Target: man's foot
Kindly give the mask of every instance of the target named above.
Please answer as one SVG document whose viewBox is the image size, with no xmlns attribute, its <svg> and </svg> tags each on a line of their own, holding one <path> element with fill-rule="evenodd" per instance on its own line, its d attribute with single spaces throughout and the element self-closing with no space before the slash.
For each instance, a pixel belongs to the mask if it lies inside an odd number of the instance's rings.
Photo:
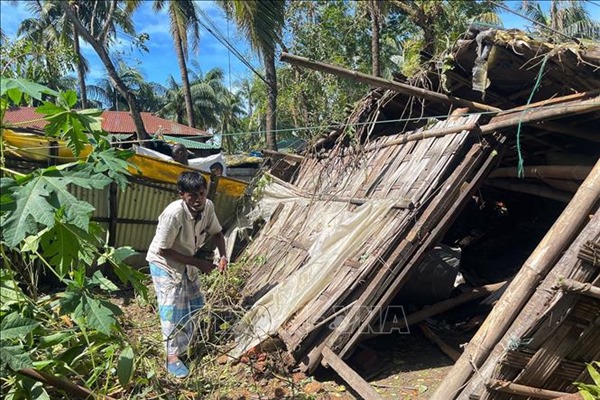
<svg viewBox="0 0 600 400">
<path fill-rule="evenodd" d="M 172 375 L 177 378 L 184 378 L 188 376 L 189 372 L 188 368 L 185 365 L 185 364 L 178 359 L 175 359 L 177 360 L 167 362 L 167 371 Z"/>
</svg>

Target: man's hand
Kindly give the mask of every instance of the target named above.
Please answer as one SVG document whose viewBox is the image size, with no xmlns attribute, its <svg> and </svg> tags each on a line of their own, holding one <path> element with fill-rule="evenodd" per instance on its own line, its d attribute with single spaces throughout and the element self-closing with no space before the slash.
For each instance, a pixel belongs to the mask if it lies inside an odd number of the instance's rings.
<svg viewBox="0 0 600 400">
<path fill-rule="evenodd" d="M 219 259 L 218 267 L 217 267 L 220 273 L 222 273 L 226 270 L 228 263 L 227 257 L 225 256 L 221 256 L 220 261 Z"/>
</svg>

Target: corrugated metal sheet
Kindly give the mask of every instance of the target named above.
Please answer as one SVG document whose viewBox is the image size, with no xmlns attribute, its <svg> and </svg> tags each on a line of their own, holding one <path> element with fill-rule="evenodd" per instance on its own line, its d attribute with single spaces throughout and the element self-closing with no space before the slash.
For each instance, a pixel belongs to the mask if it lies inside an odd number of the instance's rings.
<svg viewBox="0 0 600 400">
<path fill-rule="evenodd" d="M 161 134 L 165 133 L 173 135 L 197 136 L 210 139 L 213 135 L 205 131 L 187 126 L 179 123 L 161 118 L 147 112 L 142 112 L 141 115 L 146 131 L 150 134 Z M 5 122 L 24 128 L 43 129 L 48 122 L 40 119 L 42 115 L 35 112 L 35 107 L 20 107 L 8 109 L 5 115 Z M 136 131 L 132 118 L 128 111 L 104 111 L 102 115 L 102 129 L 110 133 L 126 134 L 134 134 Z"/>
<path fill-rule="evenodd" d="M 219 145 L 212 144 L 200 142 L 193 140 L 187 139 L 182 137 L 178 137 L 166 135 L 163 135 L 163 138 L 167 141 L 183 144 L 185 146 L 189 149 L 209 149 L 207 150 L 216 149 L 221 149 L 221 146 Z"/>
</svg>

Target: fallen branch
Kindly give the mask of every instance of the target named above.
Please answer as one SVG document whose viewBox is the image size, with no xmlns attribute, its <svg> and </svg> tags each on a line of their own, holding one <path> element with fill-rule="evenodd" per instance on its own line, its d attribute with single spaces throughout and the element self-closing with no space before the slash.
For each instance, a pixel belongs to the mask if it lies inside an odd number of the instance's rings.
<svg viewBox="0 0 600 400">
<path fill-rule="evenodd" d="M 77 398 L 87 399 L 90 398 L 94 399 L 115 400 L 115 398 L 105 395 L 100 396 L 95 394 L 91 390 L 78 385 L 67 379 L 62 377 L 58 377 L 43 371 L 39 371 L 34 369 L 27 368 L 16 371 L 20 374 L 40 382 L 47 386 L 51 386 L 61 390 Z"/>
</svg>

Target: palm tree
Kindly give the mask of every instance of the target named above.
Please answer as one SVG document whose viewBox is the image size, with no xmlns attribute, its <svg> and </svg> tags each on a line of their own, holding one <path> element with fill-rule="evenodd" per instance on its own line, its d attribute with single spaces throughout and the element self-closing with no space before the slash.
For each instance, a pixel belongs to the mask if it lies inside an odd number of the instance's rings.
<svg viewBox="0 0 600 400">
<path fill-rule="evenodd" d="M 166 7 L 170 20 L 170 28 L 179 65 L 187 117 L 188 126 L 197 127 L 193 110 L 192 96 L 186 63 L 188 51 L 188 32 L 191 33 L 192 45 L 192 50 L 197 50 L 198 44 L 200 38 L 197 5 L 195 1 L 191 0 L 179 0 L 175 1 L 167 0 L 153 0 L 153 8 L 157 13 Z M 128 9 L 132 11 L 142 3 L 142 0 L 128 0 Z"/>
<path fill-rule="evenodd" d="M 600 39 L 600 23 L 591 19 L 584 7 L 584 2 L 573 0 L 551 0 L 547 12 L 542 9 L 540 2 L 528 0 L 523 0 L 520 6 L 520 11 L 524 12 L 531 19 L 539 23 L 532 27 L 535 32 L 553 42 L 563 41 L 570 37 L 577 37 L 591 39 Z M 544 28 L 544 25 L 552 29 L 552 30 Z"/>
<path fill-rule="evenodd" d="M 79 98 L 83 108 L 87 108 L 87 93 L 85 80 L 89 67 L 81 52 L 79 34 L 58 3 L 51 1 L 34 0 L 27 3 L 28 8 L 35 17 L 24 20 L 21 24 L 18 33 L 26 36 L 39 44 L 47 47 L 49 52 L 58 44 L 67 47 L 72 48 L 76 59 L 76 67 L 80 93 Z M 74 12 L 83 25 L 92 32 L 101 29 L 100 25 L 108 13 L 107 2 L 74 2 Z M 116 24 L 125 32 L 131 34 L 135 32 L 130 17 L 119 8 L 115 8 L 105 38 L 105 46 L 110 45 L 110 38 L 115 34 Z"/>
<path fill-rule="evenodd" d="M 265 76 L 267 83 L 267 91 L 268 95 L 266 115 L 266 134 L 267 148 L 277 151 L 276 136 L 275 132 L 277 125 L 277 78 L 275 66 L 275 54 L 276 44 L 281 44 L 280 36 L 284 25 L 285 7 L 285 2 L 277 0 L 219 0 L 218 2 L 228 15 L 233 17 L 240 31 L 244 33 L 253 49 L 259 53 L 265 68 Z"/>
<path fill-rule="evenodd" d="M 217 68 L 213 68 L 203 75 L 201 71 L 193 72 L 191 85 L 191 89 L 196 121 L 197 119 L 199 125 L 205 129 L 214 128 L 218 128 L 219 115 L 224 96 L 228 93 L 223 83 L 224 75 L 223 69 Z"/>
<path fill-rule="evenodd" d="M 176 82 L 172 75 L 170 76 L 167 83 L 168 85 L 164 97 L 164 101 L 162 106 L 157 113 L 160 117 L 175 121 L 178 123 L 185 123 L 185 104 L 183 92 L 178 82 Z"/>
<path fill-rule="evenodd" d="M 242 125 L 241 120 L 245 114 L 243 106 L 243 101 L 240 93 L 234 94 L 226 91 L 220 102 L 219 123 L 219 130 L 223 136 L 223 142 L 227 144 L 227 150 L 229 153 L 233 153 L 236 147 L 236 140 L 230 133 L 241 130 Z"/>
<path fill-rule="evenodd" d="M 125 15 L 124 11 L 119 9 L 118 0 L 111 0 L 106 13 L 96 12 L 96 7 L 92 8 L 91 23 L 87 27 L 79 20 L 75 8 L 76 4 L 72 3 L 67 0 L 60 0 L 59 4 L 79 35 L 92 46 L 105 66 L 112 84 L 127 101 L 134 124 L 137 132 L 138 140 L 143 141 L 147 140 L 149 137 L 145 129 L 134 95 L 119 77 L 114 65 L 108 53 L 107 44 L 109 34 L 114 31 L 114 21 L 115 15 Z M 95 2 L 92 4 L 103 3 L 105 2 Z"/>
</svg>

